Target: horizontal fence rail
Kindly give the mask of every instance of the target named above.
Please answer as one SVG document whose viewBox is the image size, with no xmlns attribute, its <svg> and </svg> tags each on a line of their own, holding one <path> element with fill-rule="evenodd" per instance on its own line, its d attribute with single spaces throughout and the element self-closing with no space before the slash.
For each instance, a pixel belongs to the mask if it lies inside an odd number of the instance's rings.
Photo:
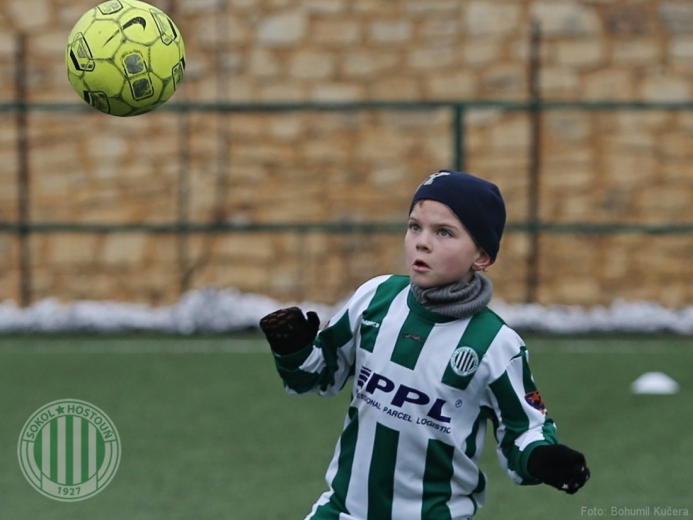
<svg viewBox="0 0 693 520">
<path fill-rule="evenodd" d="M 64 233 L 97 234 L 120 233 L 169 234 L 210 234 L 233 233 L 275 233 L 279 232 L 300 233 L 328 233 L 339 234 L 362 233 L 404 234 L 407 225 L 401 223 L 379 222 L 351 223 L 266 223 L 244 224 L 222 223 L 179 223 L 145 224 L 45 223 L 20 224 L 0 221 L 0 233 L 31 233 L 41 234 Z M 666 224 L 658 225 L 603 223 L 573 223 L 567 224 L 545 223 L 508 223 L 505 227 L 505 232 L 516 233 L 538 232 L 552 234 L 577 234 L 594 235 L 637 234 L 656 235 L 673 234 L 684 235 L 693 233 L 693 224 Z"/>
<path fill-rule="evenodd" d="M 353 111 L 376 110 L 410 110 L 453 109 L 469 110 L 490 109 L 501 109 L 506 111 L 557 110 L 605 111 L 618 110 L 664 110 L 693 111 L 693 102 L 656 102 L 596 101 L 543 101 L 537 102 L 525 101 L 481 100 L 470 101 L 434 100 L 430 101 L 374 101 L 352 102 L 317 102 L 255 103 L 205 102 L 168 103 L 156 108 L 157 112 L 167 111 L 174 112 L 274 112 L 297 111 Z M 93 108 L 84 103 L 21 103 L 13 101 L 0 103 L 0 112 L 12 112 L 23 109 L 39 112 L 67 112 L 96 113 Z"/>
</svg>

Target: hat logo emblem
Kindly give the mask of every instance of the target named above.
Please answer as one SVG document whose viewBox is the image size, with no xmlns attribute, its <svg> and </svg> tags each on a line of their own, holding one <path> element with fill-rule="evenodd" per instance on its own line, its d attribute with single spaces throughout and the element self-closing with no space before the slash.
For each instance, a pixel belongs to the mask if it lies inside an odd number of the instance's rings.
<svg viewBox="0 0 693 520">
<path fill-rule="evenodd" d="M 428 179 L 421 184 L 423 185 L 431 185 L 438 177 L 445 176 L 449 176 L 450 172 L 441 171 L 441 172 L 434 173 L 430 175 Z"/>
</svg>

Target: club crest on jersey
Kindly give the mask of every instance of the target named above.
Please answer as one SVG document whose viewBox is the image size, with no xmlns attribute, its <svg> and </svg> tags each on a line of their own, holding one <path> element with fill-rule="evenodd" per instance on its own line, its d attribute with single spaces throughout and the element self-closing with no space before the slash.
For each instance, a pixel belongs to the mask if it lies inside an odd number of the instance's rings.
<svg viewBox="0 0 693 520">
<path fill-rule="evenodd" d="M 479 359 L 476 352 L 473 348 L 466 346 L 462 346 L 455 350 L 450 359 L 450 366 L 456 374 L 463 377 L 471 375 L 477 370 L 479 363 Z"/>
<path fill-rule="evenodd" d="M 525 395 L 525 399 L 529 405 L 546 415 L 547 412 L 542 398 L 538 391 L 534 391 L 530 392 Z"/>
<path fill-rule="evenodd" d="M 429 176 L 428 179 L 423 182 L 422 185 L 431 185 L 438 177 L 445 176 L 449 176 L 451 172 L 441 171 L 440 172 L 434 173 Z"/>
</svg>

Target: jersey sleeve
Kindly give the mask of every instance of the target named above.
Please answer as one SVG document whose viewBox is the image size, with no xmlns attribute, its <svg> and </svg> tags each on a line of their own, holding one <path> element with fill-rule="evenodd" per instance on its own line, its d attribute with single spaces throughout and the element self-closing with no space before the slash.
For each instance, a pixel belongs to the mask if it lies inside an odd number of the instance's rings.
<svg viewBox="0 0 693 520">
<path fill-rule="evenodd" d="M 557 444 L 556 429 L 554 422 L 547 414 L 544 404 L 534 382 L 528 362 L 528 352 L 523 344 L 517 347 L 515 355 L 511 357 L 502 374 L 489 385 L 488 398 L 495 415 L 493 419 L 496 439 L 498 443 L 497 452 L 500 464 L 514 482 L 523 485 L 533 485 L 542 483 L 528 473 L 527 462 L 533 449 L 540 445 Z"/>
<path fill-rule="evenodd" d="M 324 397 L 335 396 L 354 374 L 357 335 L 362 313 L 373 294 L 374 288 L 387 277 L 378 277 L 360 287 L 348 302 L 330 321 L 327 327 L 319 332 L 313 344 L 293 354 L 280 356 L 274 353 L 275 365 L 284 383 L 286 391 L 291 394 L 307 394 L 316 393 Z"/>
</svg>

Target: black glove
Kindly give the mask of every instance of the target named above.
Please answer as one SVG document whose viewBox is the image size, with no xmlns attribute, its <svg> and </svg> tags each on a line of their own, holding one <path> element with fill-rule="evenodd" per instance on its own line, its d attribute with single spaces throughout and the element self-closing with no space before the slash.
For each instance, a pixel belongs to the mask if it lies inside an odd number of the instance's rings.
<svg viewBox="0 0 693 520">
<path fill-rule="evenodd" d="M 535 448 L 530 455 L 527 465 L 530 475 L 546 484 L 550 485 L 569 494 L 574 494 L 583 486 L 590 477 L 590 472 L 586 465 L 586 460 L 583 454 L 564 445 L 557 444 L 555 445 L 542 445 Z"/>
<path fill-rule="evenodd" d="M 294 353 L 311 344 L 317 335 L 320 325 L 320 319 L 315 312 L 309 311 L 306 318 L 298 307 L 284 308 L 269 314 L 261 319 L 259 324 L 269 343 L 272 350 L 279 355 L 285 355 Z"/>
</svg>

